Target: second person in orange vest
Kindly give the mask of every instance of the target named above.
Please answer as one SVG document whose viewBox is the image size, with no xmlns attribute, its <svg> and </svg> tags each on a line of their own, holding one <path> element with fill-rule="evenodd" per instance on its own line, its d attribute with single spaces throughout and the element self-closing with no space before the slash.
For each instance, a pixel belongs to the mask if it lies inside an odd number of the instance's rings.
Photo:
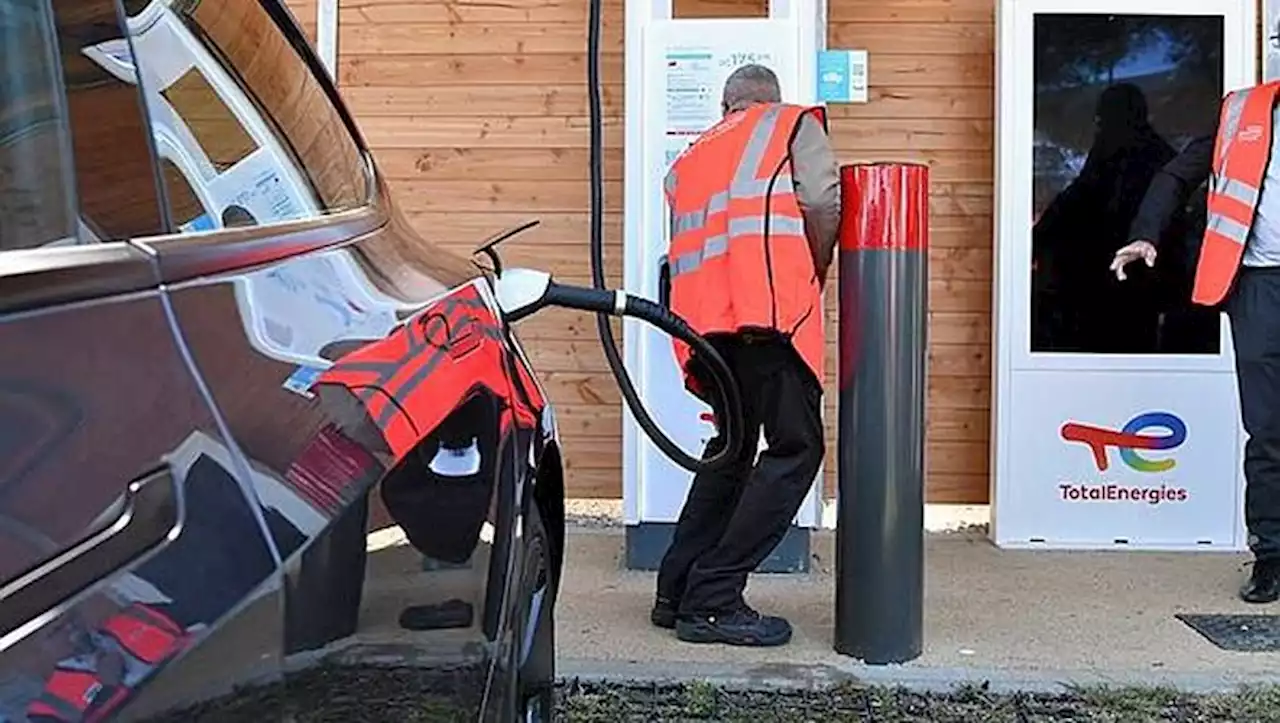
<svg viewBox="0 0 1280 723">
<path fill-rule="evenodd" d="M 1274 119 L 1279 83 L 1269 83 L 1228 94 L 1222 102 L 1216 135 L 1193 141 L 1154 177 L 1132 226 L 1130 243 L 1117 252 L 1111 267 L 1123 281 L 1125 266 L 1137 260 L 1154 267 L 1158 243 L 1191 192 L 1209 180 L 1206 225 L 1196 268 L 1191 301 L 1201 305 L 1224 308 L 1230 320 L 1243 425 L 1248 435 L 1244 464 L 1246 483 L 1245 516 L 1255 562 L 1250 579 L 1239 592 L 1243 601 L 1267 604 L 1280 599 L 1280 165 Z M 1234 470 L 1222 470 L 1224 486 L 1234 478 Z"/>
<path fill-rule="evenodd" d="M 778 79 L 767 67 L 747 64 L 727 79 L 722 100 L 723 120 L 701 135 L 673 164 L 664 188 L 671 210 L 671 238 L 668 254 L 671 308 L 714 345 L 735 373 L 742 391 L 747 438 L 742 454 L 731 468 L 695 476 L 657 580 L 657 598 L 650 620 L 688 642 L 761 646 L 786 644 L 791 638 L 791 626 L 784 618 L 760 615 L 743 598 L 747 578 L 782 539 L 815 478 L 825 453 L 821 413 L 824 347 L 822 290 L 837 240 L 840 218 L 839 176 L 822 109 L 782 103 Z M 688 346 L 677 340 L 674 350 L 690 391 L 702 397 L 707 373 Z M 708 443 L 704 458 L 723 448 L 725 439 L 718 436 Z M 756 457 L 758 436 L 762 428 L 768 448 Z M 719 399 L 706 399 L 719 413 Z"/>
</svg>

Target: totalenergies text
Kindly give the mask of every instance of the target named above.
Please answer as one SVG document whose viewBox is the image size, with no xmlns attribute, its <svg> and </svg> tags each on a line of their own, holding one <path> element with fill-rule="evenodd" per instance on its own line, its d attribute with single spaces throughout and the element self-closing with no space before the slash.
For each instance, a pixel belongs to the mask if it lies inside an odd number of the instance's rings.
<svg viewBox="0 0 1280 723">
<path fill-rule="evenodd" d="M 1058 486 L 1061 498 L 1066 501 L 1075 502 L 1144 502 L 1153 505 L 1169 502 L 1174 503 L 1184 502 L 1189 499 L 1188 489 L 1162 484 L 1158 486 L 1134 486 L 1111 483 L 1090 484 L 1062 482 Z"/>
</svg>

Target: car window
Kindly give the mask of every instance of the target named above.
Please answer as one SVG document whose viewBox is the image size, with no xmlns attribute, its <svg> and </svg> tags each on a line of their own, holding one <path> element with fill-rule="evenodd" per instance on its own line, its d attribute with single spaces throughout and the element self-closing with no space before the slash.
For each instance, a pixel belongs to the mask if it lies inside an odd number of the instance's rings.
<svg viewBox="0 0 1280 723">
<path fill-rule="evenodd" d="M 0 250 L 30 248 L 76 238 L 75 193 L 66 104 L 57 61 L 53 20 L 47 7 L 40 3 L 0 0 Z"/>
<path fill-rule="evenodd" d="M 83 48 L 120 34 L 114 3 L 103 1 L 52 4 L 46 0 L 0 0 L 0 251 L 115 240 L 155 234 L 164 227 L 138 89 L 111 76 L 82 53 Z"/>
<path fill-rule="evenodd" d="M 128 0 L 125 5 L 133 49 L 120 38 L 90 50 L 90 56 L 120 77 L 142 85 L 168 201 L 172 231 L 190 232 L 291 222 L 359 208 L 370 201 L 363 153 L 302 57 L 258 0 L 227 0 L 215 3 L 192 0 Z"/>
</svg>

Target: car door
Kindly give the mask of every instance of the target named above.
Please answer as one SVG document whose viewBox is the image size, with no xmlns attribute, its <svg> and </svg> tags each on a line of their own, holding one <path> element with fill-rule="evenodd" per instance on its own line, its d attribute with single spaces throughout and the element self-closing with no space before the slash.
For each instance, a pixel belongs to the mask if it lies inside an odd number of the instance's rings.
<svg viewBox="0 0 1280 723">
<path fill-rule="evenodd" d="M 396 211 L 332 85 L 280 3 L 226 0 L 215 3 L 126 3 L 133 44 L 102 43 L 88 54 L 123 80 L 144 87 L 174 233 L 138 241 L 154 254 L 183 339 L 242 457 L 286 570 L 284 650 L 298 656 L 347 639 L 357 630 L 365 580 L 367 500 L 374 483 L 383 480 L 381 497 L 413 528 L 419 549 L 431 551 L 431 562 L 391 550 L 376 562 L 383 573 L 373 593 L 370 638 L 386 640 L 408 635 L 436 659 L 478 666 L 477 676 L 454 676 L 441 689 L 454 707 L 473 708 L 483 698 L 510 567 L 487 554 L 496 539 L 504 556 L 517 518 L 512 512 L 511 465 L 501 465 L 502 412 L 509 392 L 501 362 L 505 349 L 489 288 L 473 266 L 417 237 Z M 416 414 L 402 413 L 389 387 L 394 376 L 420 407 Z M 365 381 L 344 383 L 333 370 L 355 369 L 370 358 L 377 371 Z M 411 607 L 422 624 L 407 632 L 399 627 L 401 607 Z M 492 377 L 485 390 L 474 394 L 468 372 Z M 449 384 L 434 372 L 447 358 L 456 379 Z M 489 341 L 487 363 L 472 353 L 481 339 Z"/>
<path fill-rule="evenodd" d="M 150 252 L 130 241 L 167 229 L 138 88 L 111 77 L 82 52 L 87 47 L 122 34 L 114 0 L 0 0 L 0 720 L 67 721 L 115 719 L 136 710 L 141 696 L 238 611 L 270 596 L 279 558 L 261 515 L 246 495 L 231 446 L 174 333 L 171 308 L 158 287 L 158 268 Z M 205 685 L 252 670 L 268 679 L 279 678 L 280 639 L 268 636 L 244 640 L 235 654 L 207 666 L 199 676 Z M 278 612 L 266 622 L 279 627 Z"/>
<path fill-rule="evenodd" d="M 141 240 L 157 260 L 182 338 L 229 429 L 249 476 L 257 505 L 290 572 L 283 645 L 289 653 L 313 650 L 354 632 L 364 575 L 367 491 L 386 471 L 385 447 L 348 398 L 310 391 L 309 380 L 346 343 L 381 338 L 412 305 L 377 292 L 348 250 L 336 246 L 376 231 L 385 224 L 385 213 L 370 200 L 371 168 L 294 43 L 303 42 L 257 1 L 174 3 L 126 1 L 132 43 L 101 43 L 89 55 L 124 81 L 143 87 L 174 233 Z M 315 571 L 301 579 L 303 565 Z"/>
</svg>

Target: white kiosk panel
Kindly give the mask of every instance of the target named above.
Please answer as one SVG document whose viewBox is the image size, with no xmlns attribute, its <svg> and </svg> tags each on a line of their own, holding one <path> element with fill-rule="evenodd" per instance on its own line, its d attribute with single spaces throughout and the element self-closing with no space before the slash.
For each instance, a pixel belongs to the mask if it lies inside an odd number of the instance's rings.
<svg viewBox="0 0 1280 723">
<path fill-rule="evenodd" d="M 1192 200 L 1162 240 L 1156 267 L 1129 266 L 1129 280 L 1118 282 L 1107 268 L 1116 249 L 1124 245 L 1148 184 L 1158 170 L 1189 142 L 1211 136 L 1222 94 L 1255 83 L 1255 8 L 1249 0 L 1002 0 L 998 18 L 995 340 L 993 395 L 993 537 L 1001 547 L 1235 549 L 1243 546 L 1241 453 L 1242 443 L 1229 328 L 1225 315 L 1190 305 L 1188 293 L 1204 211 Z"/>
</svg>

